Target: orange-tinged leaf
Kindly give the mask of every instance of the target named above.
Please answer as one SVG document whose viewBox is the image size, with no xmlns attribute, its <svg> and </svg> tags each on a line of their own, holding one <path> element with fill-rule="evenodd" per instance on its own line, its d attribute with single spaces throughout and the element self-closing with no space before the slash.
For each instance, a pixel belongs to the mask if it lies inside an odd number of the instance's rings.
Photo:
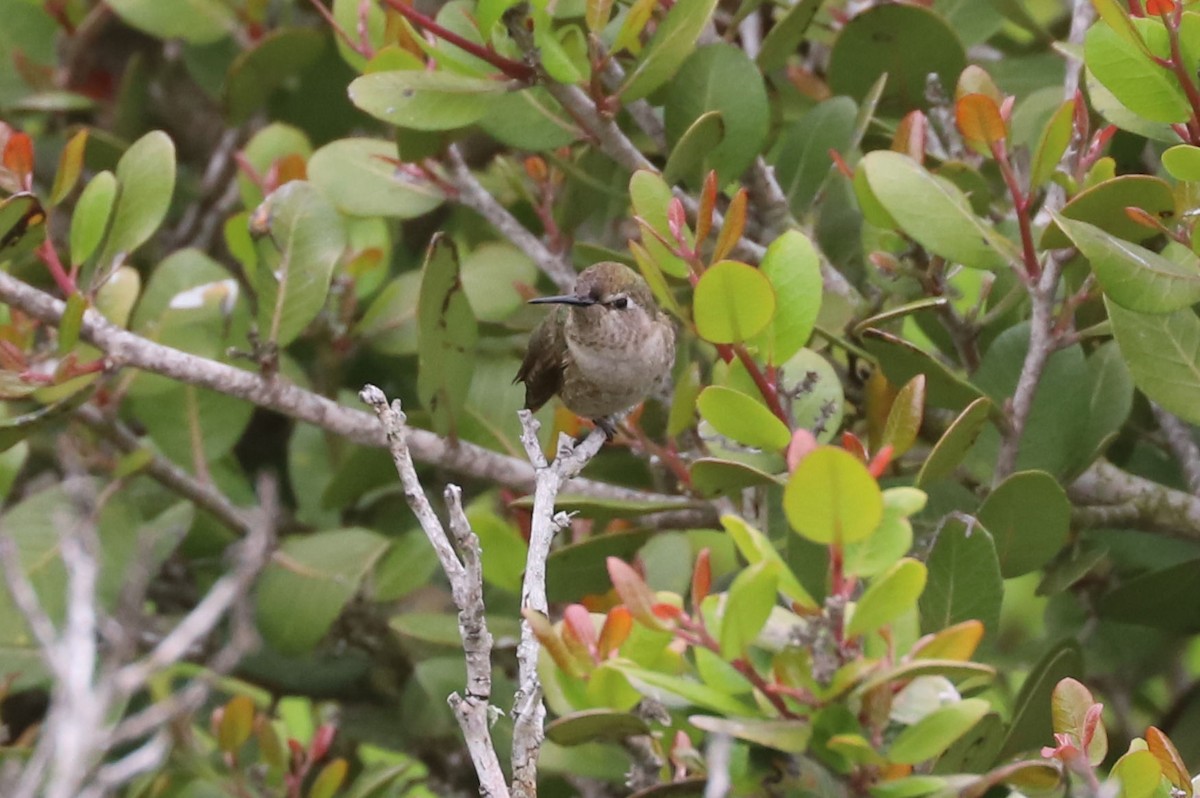
<svg viewBox="0 0 1200 798">
<path fill-rule="evenodd" d="M 968 65 L 960 75 L 956 88 L 955 94 L 956 100 L 970 94 L 978 93 L 989 97 L 997 103 L 1003 102 L 1003 97 L 990 75 L 982 68 L 976 65 Z"/>
<path fill-rule="evenodd" d="M 1158 15 L 1173 12 L 1176 6 L 1174 0 L 1147 0 L 1146 5 L 1146 12 L 1150 15 Z"/>
<path fill-rule="evenodd" d="M 522 611 L 522 615 L 529 624 L 534 635 L 559 668 L 572 676 L 581 676 L 583 672 L 571 653 L 547 618 L 543 614 L 527 608 Z"/>
<path fill-rule="evenodd" d="M 906 154 L 918 163 L 923 163 L 925 158 L 928 123 L 927 117 L 920 111 L 912 111 L 903 118 L 897 126 L 891 145 L 891 150 Z"/>
<path fill-rule="evenodd" d="M 1184 792 L 1186 798 L 1192 798 L 1193 792 L 1192 784 L 1187 768 L 1175 746 L 1168 736 L 1156 727 L 1151 726 L 1147 728 L 1145 737 L 1148 749 L 1160 763 L 1164 775 L 1173 786 Z"/>
<path fill-rule="evenodd" d="M 956 101 L 955 110 L 957 126 L 966 143 L 982 155 L 991 154 L 993 146 L 1004 141 L 1007 135 L 1006 127 L 999 108 L 994 100 L 984 94 L 969 94 Z"/>
<path fill-rule="evenodd" d="M 3 153 L 3 165 L 16 179 L 21 188 L 26 191 L 31 190 L 34 165 L 34 155 L 31 137 L 22 132 L 13 132 L 9 137 L 5 145 Z"/>
<path fill-rule="evenodd" d="M 627 607 L 622 605 L 612 608 L 608 613 L 605 621 L 601 629 L 597 649 L 597 655 L 601 660 L 606 659 L 618 651 L 623 644 L 628 638 L 632 630 L 633 618 Z"/>
<path fill-rule="evenodd" d="M 912 648 L 910 657 L 914 659 L 936 659 L 962 661 L 969 661 L 983 637 L 985 630 L 984 624 L 977 620 L 967 620 L 921 638 Z"/>
<path fill-rule="evenodd" d="M 892 403 L 880 441 L 881 447 L 891 445 L 895 458 L 903 455 L 915 442 L 923 420 L 926 379 L 924 374 L 918 374 L 899 391 Z"/>
<path fill-rule="evenodd" d="M 724 222 L 716 244 L 711 263 L 716 263 L 724 259 L 733 249 L 741 238 L 745 226 L 747 199 L 747 191 L 743 188 L 738 191 L 733 198 L 725 215 Z"/>
</svg>

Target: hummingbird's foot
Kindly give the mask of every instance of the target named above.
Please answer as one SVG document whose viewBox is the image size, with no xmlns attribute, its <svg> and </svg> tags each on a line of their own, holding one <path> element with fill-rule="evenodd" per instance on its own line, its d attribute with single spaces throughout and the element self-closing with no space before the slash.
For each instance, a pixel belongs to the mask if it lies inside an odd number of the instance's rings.
<svg viewBox="0 0 1200 798">
<path fill-rule="evenodd" d="M 606 441 L 611 442 L 614 438 L 617 432 L 613 416 L 605 416 L 597 419 L 593 419 L 594 424 L 605 433 Z"/>
</svg>

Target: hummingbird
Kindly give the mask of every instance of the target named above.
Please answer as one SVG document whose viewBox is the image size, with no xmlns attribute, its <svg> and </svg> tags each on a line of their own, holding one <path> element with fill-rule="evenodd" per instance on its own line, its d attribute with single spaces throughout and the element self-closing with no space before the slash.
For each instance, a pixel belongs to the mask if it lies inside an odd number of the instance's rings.
<svg viewBox="0 0 1200 798">
<path fill-rule="evenodd" d="M 525 383 L 525 408 L 536 411 L 557 393 L 568 409 L 580 416 L 591 419 L 612 438 L 614 416 L 632 408 L 660 386 L 667 385 L 674 360 L 675 332 L 671 321 L 657 305 L 645 280 L 628 266 L 608 261 L 594 264 L 578 275 L 573 293 L 532 299 L 531 304 L 559 304 L 532 333 L 524 359 L 514 381 Z"/>
</svg>

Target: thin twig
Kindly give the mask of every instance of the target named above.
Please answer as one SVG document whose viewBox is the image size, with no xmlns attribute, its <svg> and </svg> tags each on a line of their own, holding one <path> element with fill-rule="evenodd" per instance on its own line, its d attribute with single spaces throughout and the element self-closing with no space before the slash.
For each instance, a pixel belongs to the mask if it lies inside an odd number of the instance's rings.
<svg viewBox="0 0 1200 798">
<path fill-rule="evenodd" d="M 598 427 L 582 443 L 574 444 L 568 436 L 562 435 L 559 440 L 557 455 L 552 463 L 547 463 L 538 438 L 540 425 L 528 409 L 519 412 L 523 432 L 521 439 L 527 454 L 537 473 L 529 545 L 522 591 L 521 609 L 547 614 L 546 565 L 554 535 L 569 522 L 569 515 L 554 512 L 555 501 L 564 483 L 579 472 L 599 451 L 607 437 Z M 528 622 L 523 619 L 518 650 L 518 688 L 514 697 L 513 716 L 512 793 L 517 798 L 534 798 L 537 794 L 537 760 L 542 741 L 545 712 L 537 669 L 538 643 Z"/>
<path fill-rule="evenodd" d="M 1173 455 L 1179 464 L 1191 494 L 1200 496 L 1200 449 L 1188 424 L 1156 403 L 1151 402 L 1151 409 Z"/>
<path fill-rule="evenodd" d="M 308 422 L 359 445 L 384 447 L 386 439 L 375 418 L 365 412 L 345 407 L 327 398 L 301 388 L 278 376 L 268 377 L 158 344 L 112 324 L 95 310 L 86 310 L 80 328 L 80 337 L 105 352 L 112 367 L 131 366 L 242 399 L 302 421 Z M 528 491 L 535 487 L 534 470 L 528 462 L 459 440 L 455 445 L 427 430 L 409 429 L 408 444 L 414 459 L 491 483 Z M 716 513 L 711 504 L 695 502 L 683 497 L 649 493 L 577 477 L 565 487 L 570 493 L 623 501 L 645 501 L 677 506 L 685 515 L 672 514 L 665 519 L 674 526 L 688 518 L 698 526 L 716 523 Z M 0 300 L 47 324 L 59 325 L 65 310 L 65 303 L 0 271 Z M 646 520 L 651 527 L 657 523 L 655 515 Z"/>
<path fill-rule="evenodd" d="M 457 192 L 456 200 L 480 214 L 505 238 L 525 253 L 527 257 L 563 291 L 568 291 L 573 287 L 576 277 L 575 271 L 566 258 L 553 252 L 518 220 L 489 192 L 479 183 L 463 159 L 457 145 L 451 144 L 447 149 L 446 157 L 450 180 Z"/>
<path fill-rule="evenodd" d="M 480 783 L 480 794 L 489 798 L 507 798 L 510 792 L 491 737 L 491 700 L 492 638 L 486 623 L 479 541 L 471 529 L 461 503 L 461 490 L 456 486 L 447 486 L 445 494 L 450 520 L 449 526 L 459 547 L 457 551 L 426 495 L 418 477 L 408 445 L 409 429 L 399 400 L 389 405 L 383 391 L 372 385 L 366 385 L 360 393 L 360 398 L 373 409 L 386 434 L 388 445 L 409 506 L 430 542 L 451 585 L 453 599 L 458 608 L 459 631 L 467 667 L 466 696 L 452 695 L 447 699 L 457 718 Z"/>
</svg>

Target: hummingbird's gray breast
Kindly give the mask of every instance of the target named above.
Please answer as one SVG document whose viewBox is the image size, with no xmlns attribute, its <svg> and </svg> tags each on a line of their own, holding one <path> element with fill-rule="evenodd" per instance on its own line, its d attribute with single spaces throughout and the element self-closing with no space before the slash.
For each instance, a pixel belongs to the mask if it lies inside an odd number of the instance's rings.
<svg viewBox="0 0 1200 798">
<path fill-rule="evenodd" d="M 568 408 L 580 416 L 598 418 L 622 412 L 641 402 L 670 372 L 674 359 L 674 331 L 665 319 L 659 318 L 642 325 L 627 325 L 613 312 L 601 311 L 606 313 L 605 323 L 581 329 L 568 323 L 567 336 L 568 353 L 560 396 Z"/>
</svg>

